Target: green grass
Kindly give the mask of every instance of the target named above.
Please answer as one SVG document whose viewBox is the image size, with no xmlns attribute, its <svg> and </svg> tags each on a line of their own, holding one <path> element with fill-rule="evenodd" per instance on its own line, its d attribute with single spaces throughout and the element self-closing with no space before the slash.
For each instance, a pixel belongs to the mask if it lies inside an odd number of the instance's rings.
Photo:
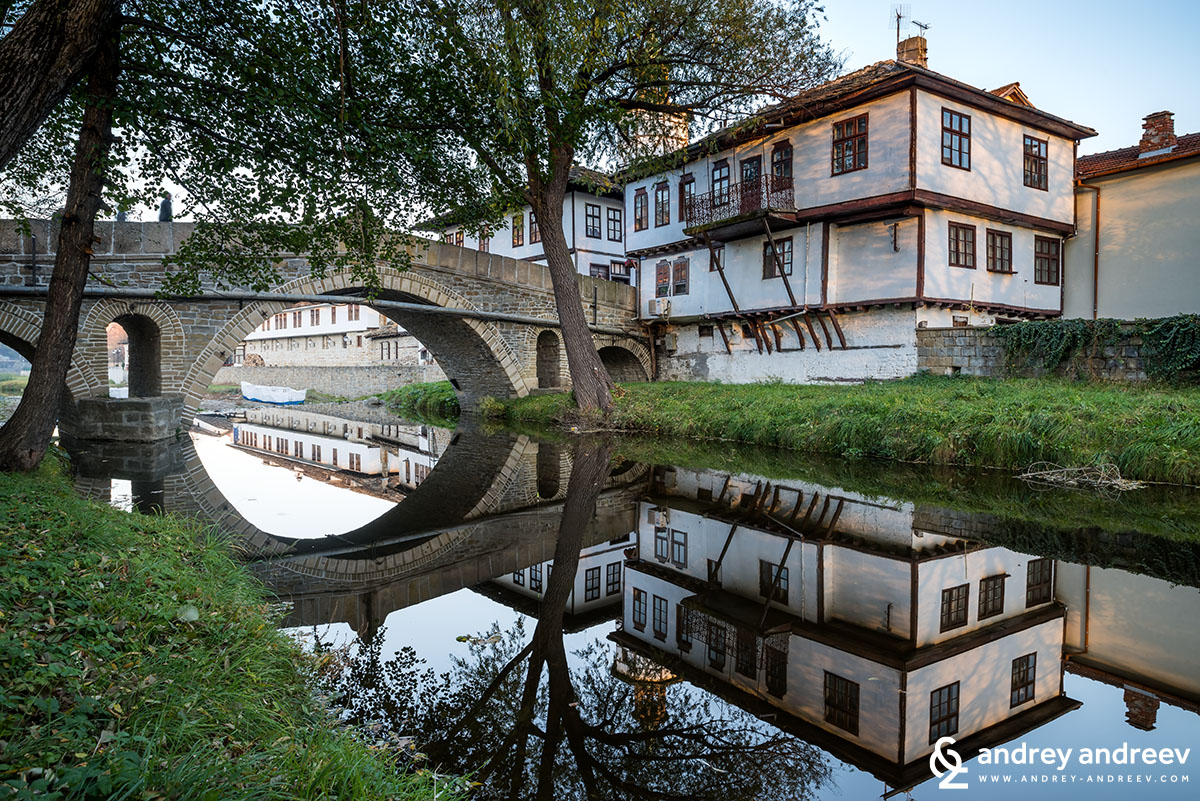
<svg viewBox="0 0 1200 801">
<path fill-rule="evenodd" d="M 207 394 L 212 395 L 241 395 L 241 385 L 221 384 L 211 384 L 207 390 Z"/>
<path fill-rule="evenodd" d="M 392 411 L 400 415 L 436 425 L 453 428 L 460 413 L 460 408 L 456 393 L 449 381 L 409 384 L 378 395 Z"/>
<path fill-rule="evenodd" d="M 371 747 L 334 722 L 312 693 L 310 679 L 319 664 L 276 628 L 261 587 L 230 555 L 229 545 L 207 538 L 201 529 L 180 520 L 127 514 L 74 496 L 59 460 L 49 457 L 36 475 L 0 474 L 0 758 L 0 796 L 53 798 L 304 799 L 434 799 L 434 776 L 401 770 L 408 758 Z"/>
<path fill-rule="evenodd" d="M 17 376 L 9 374 L 0 375 L 0 396 L 13 397 L 21 397 L 28 382 L 28 376 Z"/>
<path fill-rule="evenodd" d="M 579 420 L 571 395 L 546 395 L 485 403 L 485 411 L 510 423 L 573 424 L 697 439 L 723 440 L 849 457 L 871 457 L 910 462 L 1021 470 L 1040 460 L 1071 467 L 1108 461 L 1117 465 L 1126 478 L 1191 485 L 1200 485 L 1200 389 L 1073 382 L 1062 379 L 982 379 L 920 376 L 904 380 L 851 386 L 743 385 L 667 382 L 624 384 L 619 389 L 613 414 L 600 423 Z"/>
</svg>

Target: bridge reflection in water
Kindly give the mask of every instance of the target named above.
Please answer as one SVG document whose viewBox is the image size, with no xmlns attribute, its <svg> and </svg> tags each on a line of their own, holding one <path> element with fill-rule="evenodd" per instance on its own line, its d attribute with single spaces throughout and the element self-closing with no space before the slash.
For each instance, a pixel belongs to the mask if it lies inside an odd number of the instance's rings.
<svg viewBox="0 0 1200 801">
<path fill-rule="evenodd" d="M 107 476 L 133 478 L 136 506 L 199 515 L 235 538 L 255 570 L 292 608 L 283 625 L 301 627 L 347 622 L 368 645 L 360 659 L 381 659 L 378 632 L 392 614 L 468 588 L 539 622 L 531 643 L 511 632 L 477 642 L 449 674 L 460 690 L 507 686 L 496 675 L 507 662 L 512 686 L 492 700 L 520 708 L 520 667 L 527 664 L 536 688 L 545 662 L 549 690 L 530 720 L 467 709 L 458 724 L 423 715 L 404 700 L 405 733 L 427 738 L 446 768 L 489 776 L 485 796 L 551 782 L 561 797 L 582 794 L 580 781 L 602 781 L 626 798 L 654 792 L 667 779 L 699 796 L 757 797 L 763 787 L 729 771 L 756 770 L 802 795 L 833 783 L 854 788 L 873 776 L 890 794 L 930 780 L 929 756 L 938 737 L 952 735 L 963 758 L 1009 741 L 1055 737 L 1046 745 L 1155 743 L 1159 715 L 1169 716 L 1168 732 L 1195 739 L 1200 730 L 1200 631 L 1200 548 L 1100 516 L 1079 520 L 1011 516 L 995 497 L 1026 498 L 1014 481 L 955 475 L 954 503 L 931 502 L 927 484 L 915 493 L 880 494 L 848 473 L 835 480 L 791 479 L 622 461 L 595 477 L 572 480 L 572 447 L 468 429 L 450 434 L 431 472 L 385 515 L 335 538 L 295 539 L 266 533 L 246 521 L 222 496 L 187 440 L 172 451 L 128 458 L 92 451 L 78 459 L 81 489 L 97 495 Z M 679 746 L 682 723 L 739 745 L 722 751 L 706 740 L 693 760 L 655 775 L 644 745 Z M 564 531 L 564 511 L 585 489 L 595 510 L 581 530 Z M 1087 715 L 1069 690 L 1106 687 L 1101 718 Z M 556 662 L 572 631 L 608 637 Z M 361 686 L 358 712 L 400 707 Z M 455 619 L 452 631 L 478 631 L 491 620 Z M 464 721 L 467 714 L 488 721 L 494 732 Z M 1049 501 L 1028 496 L 1029 508 Z"/>
</svg>

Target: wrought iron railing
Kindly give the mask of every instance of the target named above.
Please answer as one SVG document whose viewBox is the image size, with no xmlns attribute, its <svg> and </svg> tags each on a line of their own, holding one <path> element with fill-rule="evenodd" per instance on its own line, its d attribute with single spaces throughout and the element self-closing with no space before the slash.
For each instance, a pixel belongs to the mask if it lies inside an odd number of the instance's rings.
<svg viewBox="0 0 1200 801">
<path fill-rule="evenodd" d="M 709 192 L 691 197 L 685 205 L 685 228 L 691 228 L 707 225 L 771 209 L 795 209 L 794 184 L 791 176 L 762 175 L 757 178 L 719 187 Z"/>
</svg>

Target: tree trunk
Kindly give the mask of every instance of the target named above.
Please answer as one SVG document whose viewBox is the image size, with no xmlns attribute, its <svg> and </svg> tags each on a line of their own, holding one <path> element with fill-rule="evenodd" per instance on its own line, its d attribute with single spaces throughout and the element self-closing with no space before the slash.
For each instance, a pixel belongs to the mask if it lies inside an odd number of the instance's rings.
<svg viewBox="0 0 1200 801">
<path fill-rule="evenodd" d="M 40 462 L 47 447 L 62 403 L 66 377 L 76 341 L 78 321 L 94 240 L 94 222 L 102 204 L 103 175 L 112 140 L 112 102 L 116 95 L 119 61 L 118 31 L 111 26 L 94 55 L 89 72 L 87 105 L 77 144 L 41 331 L 31 367 L 29 380 L 16 411 L 0 431 L 0 470 L 33 470 Z"/>
<path fill-rule="evenodd" d="M 72 88 L 86 73 L 105 32 L 112 30 L 120 9 L 120 0 L 37 0 L 16 23 L 0 44 L 0 169 L 7 164 Z"/>
<path fill-rule="evenodd" d="M 577 273 L 564 232 L 562 222 L 565 182 L 565 174 L 562 181 L 544 185 L 532 205 L 537 216 L 545 256 L 549 269 L 576 403 L 581 410 L 611 411 L 614 384 L 598 353 L 590 332 L 580 296 Z"/>
</svg>

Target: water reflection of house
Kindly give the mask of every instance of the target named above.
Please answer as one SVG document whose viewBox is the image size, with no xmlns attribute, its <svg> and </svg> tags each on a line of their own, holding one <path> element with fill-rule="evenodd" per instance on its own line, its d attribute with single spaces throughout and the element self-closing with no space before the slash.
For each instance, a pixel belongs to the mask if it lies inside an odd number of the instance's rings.
<svg viewBox="0 0 1200 801">
<path fill-rule="evenodd" d="M 928 758 L 938 737 L 952 734 L 964 756 L 1019 735 L 1079 705 L 1062 694 L 1063 606 L 1054 599 L 1054 562 L 915 529 L 912 505 L 879 501 L 798 482 L 783 487 L 752 479 L 666 469 L 653 500 L 640 503 L 635 559 L 627 563 L 622 631 L 613 636 L 621 646 L 652 655 L 685 678 L 771 718 L 773 722 L 878 777 L 893 788 L 908 788 L 929 777 Z"/>
<path fill-rule="evenodd" d="M 447 444 L 448 436 L 431 426 L 352 420 L 331 415 L 292 409 L 262 408 L 246 410 L 246 420 L 234 426 L 234 444 L 248 450 L 271 454 L 321 469 L 394 479 L 400 488 L 413 489 L 429 475 Z"/>
</svg>

